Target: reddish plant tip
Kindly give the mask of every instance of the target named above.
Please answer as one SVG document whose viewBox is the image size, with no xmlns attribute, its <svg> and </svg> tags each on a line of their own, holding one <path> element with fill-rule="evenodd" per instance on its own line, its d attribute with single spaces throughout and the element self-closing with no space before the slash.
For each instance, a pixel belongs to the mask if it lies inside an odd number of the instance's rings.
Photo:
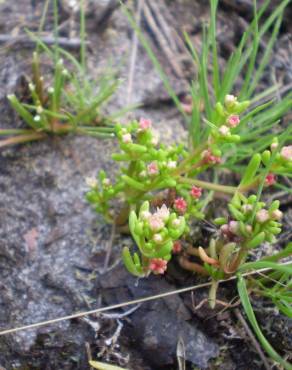
<svg viewBox="0 0 292 370">
<path fill-rule="evenodd" d="M 271 186 L 275 184 L 276 182 L 276 176 L 274 174 L 270 173 L 266 176 L 265 181 L 265 186 Z"/>
<path fill-rule="evenodd" d="M 176 199 L 175 199 L 174 203 L 174 207 L 176 211 L 177 211 L 181 214 L 185 213 L 187 208 L 187 203 L 184 198 L 178 198 Z"/>
<path fill-rule="evenodd" d="M 232 128 L 236 127 L 240 122 L 240 119 L 238 115 L 230 115 L 227 120 L 228 125 Z"/>
<path fill-rule="evenodd" d="M 221 157 L 220 157 L 213 155 L 210 149 L 203 151 L 202 154 L 203 163 L 206 164 L 217 164 L 221 163 Z"/>
<path fill-rule="evenodd" d="M 142 118 L 141 118 L 139 122 L 139 126 L 140 130 L 145 131 L 151 128 L 152 126 L 152 121 L 148 119 Z"/>
<path fill-rule="evenodd" d="M 202 188 L 194 186 L 193 186 L 190 192 L 191 196 L 195 199 L 197 199 L 201 197 L 202 193 Z"/>
<path fill-rule="evenodd" d="M 154 258 L 150 260 L 149 269 L 151 271 L 156 274 L 164 274 L 167 268 L 167 261 L 162 259 L 163 258 Z"/>
<path fill-rule="evenodd" d="M 182 246 L 180 241 L 175 241 L 173 245 L 173 246 L 172 250 L 174 254 L 177 254 L 181 252 L 182 250 Z"/>
</svg>

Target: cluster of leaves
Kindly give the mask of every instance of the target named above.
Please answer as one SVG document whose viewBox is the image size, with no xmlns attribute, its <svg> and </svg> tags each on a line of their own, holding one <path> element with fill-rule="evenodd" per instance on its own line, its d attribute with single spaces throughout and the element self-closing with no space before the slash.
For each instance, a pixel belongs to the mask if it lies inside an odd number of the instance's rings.
<svg viewBox="0 0 292 370">
<path fill-rule="evenodd" d="M 44 78 L 41 72 L 39 53 L 35 52 L 33 55 L 32 66 L 32 80 L 28 83 L 31 103 L 22 102 L 13 94 L 8 96 L 11 105 L 21 118 L 30 127 L 27 129 L 18 129 L 0 130 L 0 136 L 10 136 L 9 138 L 0 142 L 1 147 L 13 144 L 43 139 L 48 135 L 52 134 L 57 135 L 62 135 L 70 133 L 94 136 L 101 138 L 114 137 L 113 121 L 108 117 L 104 117 L 100 111 L 101 105 L 107 101 L 113 94 L 117 88 L 118 82 L 113 76 L 103 76 L 100 80 L 95 92 L 92 91 L 88 92 L 89 86 L 89 82 L 86 78 L 79 78 L 75 71 L 71 73 L 64 65 L 63 59 L 59 58 L 54 66 L 53 73 L 53 84 L 45 83 Z M 84 74 L 79 74 L 80 77 Z"/>
<path fill-rule="evenodd" d="M 243 193 L 249 190 L 257 189 L 261 182 L 271 185 L 275 182 L 274 174 L 268 174 L 265 178 L 259 171 L 262 161 L 269 169 L 278 170 L 291 168 L 291 147 L 283 147 L 279 153 L 279 144 L 275 140 L 270 149 L 253 156 L 238 187 L 227 186 L 199 180 L 195 178 L 210 168 L 222 163 L 221 151 L 220 147 L 228 141 L 238 141 L 241 137 L 232 133 L 233 129 L 240 124 L 240 118 L 238 114 L 248 107 L 248 102 L 238 102 L 234 96 L 226 95 L 224 104 L 215 104 L 218 115 L 207 139 L 195 150 L 190 151 L 181 144 L 167 146 L 158 142 L 157 133 L 153 130 L 151 121 L 142 118 L 139 122 L 135 121 L 124 127 L 120 125 L 115 126 L 121 152 L 111 155 L 115 161 L 127 163 L 113 184 L 104 172 L 99 173 L 99 180 L 89 179 L 90 190 L 87 194 L 87 200 L 94 205 L 96 211 L 103 214 L 108 220 L 121 223 L 125 221 L 130 213 L 129 224 L 130 231 L 139 249 L 141 256 L 136 253 L 131 257 L 129 250 L 124 248 L 123 256 L 127 269 L 136 276 L 144 276 L 152 272 L 164 273 L 174 247 L 177 253 L 179 248 L 176 242 L 180 239 L 186 239 L 193 219 L 204 218 L 203 209 L 207 199 L 200 200 L 204 188 L 234 195 L 228 205 L 231 216 L 218 218 L 213 222 L 220 227 L 220 236 L 216 239 L 212 239 L 207 249 L 190 247 L 187 251 L 188 255 L 194 255 L 200 258 L 205 266 L 199 266 L 195 263 L 189 262 L 185 256 L 180 259 L 181 264 L 188 269 L 209 275 L 216 281 L 236 272 L 239 266 L 244 262 L 249 250 L 258 246 L 264 242 L 276 242 L 276 235 L 281 232 L 279 201 L 274 201 L 266 210 L 265 203 L 259 201 L 255 194 L 246 197 Z M 123 216 L 115 217 L 111 209 L 111 201 L 117 198 L 126 203 Z M 149 211 L 149 200 L 158 207 L 154 214 Z M 269 165 L 273 156 L 273 166 Z"/>
</svg>

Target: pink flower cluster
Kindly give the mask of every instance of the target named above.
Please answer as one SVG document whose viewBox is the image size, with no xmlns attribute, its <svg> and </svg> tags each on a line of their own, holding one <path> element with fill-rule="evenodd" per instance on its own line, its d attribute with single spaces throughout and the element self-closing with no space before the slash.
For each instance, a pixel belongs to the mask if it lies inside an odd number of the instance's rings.
<svg viewBox="0 0 292 370">
<path fill-rule="evenodd" d="M 145 131 L 151 128 L 152 126 L 152 121 L 148 119 L 142 118 L 141 118 L 139 122 L 139 127 L 141 131 Z"/>
<path fill-rule="evenodd" d="M 264 184 L 266 185 L 264 186 L 271 186 L 275 184 L 276 182 L 276 176 L 274 174 L 270 173 L 266 176 Z"/>
<path fill-rule="evenodd" d="M 156 232 L 160 231 L 164 226 L 168 219 L 170 214 L 169 210 L 166 206 L 165 203 L 161 208 L 157 208 L 157 212 L 156 212 L 153 214 L 149 213 L 146 219 L 148 222 L 151 231 Z"/>
<path fill-rule="evenodd" d="M 202 157 L 204 165 L 205 164 L 217 164 L 221 163 L 221 157 L 220 157 L 213 155 L 210 149 L 206 150 L 205 149 L 202 153 Z"/>
<path fill-rule="evenodd" d="M 227 122 L 226 122 L 229 126 L 229 127 L 233 128 L 237 126 L 240 122 L 240 119 L 238 115 L 231 115 L 227 118 Z"/>
<path fill-rule="evenodd" d="M 180 197 L 180 198 L 175 199 L 174 203 L 174 207 L 176 211 L 177 211 L 181 214 L 184 214 L 186 212 L 187 208 L 187 203 L 184 198 Z"/>
<path fill-rule="evenodd" d="M 292 161 L 292 145 L 288 145 L 290 146 L 285 146 L 282 148 L 280 153 L 282 158 L 285 160 Z"/>
<path fill-rule="evenodd" d="M 163 258 L 154 258 L 150 260 L 149 269 L 151 271 L 156 274 L 164 274 L 167 268 L 167 261 L 162 259 Z"/>
<path fill-rule="evenodd" d="M 197 199 L 201 197 L 202 193 L 202 188 L 194 186 L 193 186 L 190 192 L 191 196 L 195 199 Z"/>
</svg>

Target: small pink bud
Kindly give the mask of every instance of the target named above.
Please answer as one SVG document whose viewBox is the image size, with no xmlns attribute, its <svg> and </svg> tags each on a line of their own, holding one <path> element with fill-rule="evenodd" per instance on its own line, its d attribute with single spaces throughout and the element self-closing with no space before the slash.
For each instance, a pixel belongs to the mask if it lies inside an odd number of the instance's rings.
<svg viewBox="0 0 292 370">
<path fill-rule="evenodd" d="M 109 178 L 105 178 L 104 180 L 103 178 L 102 184 L 103 186 L 108 187 L 111 183 Z"/>
<path fill-rule="evenodd" d="M 273 220 L 277 220 L 278 221 L 282 219 L 283 215 L 283 213 L 279 210 L 275 210 L 271 212 L 271 217 Z"/>
<path fill-rule="evenodd" d="M 226 235 L 230 234 L 229 233 L 229 228 L 228 224 L 223 224 L 220 228 L 221 232 Z"/>
<path fill-rule="evenodd" d="M 270 147 L 272 151 L 278 148 L 278 142 L 273 142 Z"/>
<path fill-rule="evenodd" d="M 204 165 L 205 164 L 216 164 L 221 163 L 221 158 L 217 156 L 213 155 L 210 149 L 206 150 L 205 149 L 202 153 L 202 157 Z"/>
<path fill-rule="evenodd" d="M 123 143 L 128 144 L 128 143 L 132 143 L 132 137 L 130 133 L 126 133 L 128 134 L 124 134 L 123 133 L 122 138 Z"/>
<path fill-rule="evenodd" d="M 227 126 L 223 125 L 219 128 L 218 132 L 219 130 L 219 132 L 222 136 L 226 136 L 230 134 L 230 130 Z"/>
<path fill-rule="evenodd" d="M 270 173 L 266 176 L 265 180 L 264 184 L 266 185 L 264 186 L 271 186 L 276 183 L 276 176 L 274 174 Z"/>
<path fill-rule="evenodd" d="M 158 174 L 159 172 L 159 170 L 156 162 L 151 162 L 147 167 L 147 171 L 149 175 L 154 176 Z"/>
<path fill-rule="evenodd" d="M 240 122 L 240 119 L 238 115 L 230 115 L 227 120 L 227 124 L 232 128 L 236 127 Z"/>
<path fill-rule="evenodd" d="M 149 269 L 151 271 L 156 274 L 164 274 L 167 268 L 167 261 L 162 259 L 163 258 L 154 258 L 150 260 Z"/>
<path fill-rule="evenodd" d="M 164 222 L 162 220 L 157 214 L 153 214 L 155 215 L 151 215 L 148 219 L 149 226 L 150 228 L 153 232 L 157 232 L 161 230 L 164 226 Z"/>
<path fill-rule="evenodd" d="M 141 118 L 139 122 L 139 127 L 141 131 L 145 131 L 151 128 L 152 126 L 152 121 L 148 119 Z"/>
<path fill-rule="evenodd" d="M 285 160 L 290 161 L 292 161 L 292 145 L 288 145 L 290 146 L 285 146 L 282 148 L 280 153 L 282 158 Z"/>
<path fill-rule="evenodd" d="M 172 252 L 173 250 L 173 253 L 177 254 L 181 252 L 182 250 L 182 246 L 180 241 L 175 241 L 173 245 Z"/>
<path fill-rule="evenodd" d="M 236 235 L 239 229 L 239 225 L 237 221 L 230 221 L 229 224 L 229 228 L 230 232 Z"/>
<path fill-rule="evenodd" d="M 246 230 L 250 235 L 252 232 L 252 226 L 250 225 L 246 225 Z"/>
<path fill-rule="evenodd" d="M 190 192 L 191 196 L 195 199 L 197 199 L 201 197 L 202 193 L 202 188 L 194 186 L 193 186 Z"/>
<path fill-rule="evenodd" d="M 175 210 L 182 214 L 186 212 L 187 207 L 187 203 L 184 198 L 177 198 L 174 202 L 174 206 Z"/>
<path fill-rule="evenodd" d="M 259 223 L 264 223 L 269 220 L 270 216 L 269 217 L 269 212 L 267 210 L 263 209 L 261 210 L 259 210 L 256 215 L 256 218 Z"/>
</svg>

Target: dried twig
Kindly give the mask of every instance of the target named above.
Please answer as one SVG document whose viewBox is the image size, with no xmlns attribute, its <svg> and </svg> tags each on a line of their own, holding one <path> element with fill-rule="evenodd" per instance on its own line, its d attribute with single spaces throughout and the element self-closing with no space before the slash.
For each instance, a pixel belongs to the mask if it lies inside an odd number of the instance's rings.
<svg viewBox="0 0 292 370">
<path fill-rule="evenodd" d="M 119 308 L 141 303 L 152 301 L 158 299 L 199 289 L 209 287 L 213 282 L 207 282 L 200 284 L 184 288 L 174 290 L 159 294 L 137 299 L 130 301 L 124 302 L 109 306 L 102 307 L 84 312 L 75 313 L 70 315 L 40 322 L 23 326 L 0 331 L 0 336 L 9 334 L 24 330 L 36 328 L 56 323 L 63 321 L 68 320 L 79 318 L 90 315 L 108 311 Z M 242 276 L 251 276 L 257 274 L 260 272 L 270 271 L 272 268 L 264 268 L 259 270 L 243 273 Z M 227 279 L 218 281 L 219 284 L 235 280 L 237 279 L 237 276 L 233 276 Z M 283 266 L 292 263 L 289 261 L 281 264 Z"/>
<path fill-rule="evenodd" d="M 22 44 L 22 46 L 23 46 L 30 47 L 28 48 L 34 47 L 37 42 L 37 41 L 30 38 L 26 36 L 14 36 L 10 34 L 0 34 L 0 43 L 7 43 L 9 44 L 4 46 L 8 47 L 12 47 L 18 44 Z M 78 38 L 71 38 L 59 37 L 58 40 L 58 45 L 62 47 L 74 49 L 79 48 L 81 44 L 81 40 Z M 55 39 L 53 36 L 47 35 L 49 36 L 40 36 L 39 39 L 44 43 L 48 45 L 52 45 L 55 43 Z M 85 44 L 89 44 L 88 40 Z"/>
</svg>

